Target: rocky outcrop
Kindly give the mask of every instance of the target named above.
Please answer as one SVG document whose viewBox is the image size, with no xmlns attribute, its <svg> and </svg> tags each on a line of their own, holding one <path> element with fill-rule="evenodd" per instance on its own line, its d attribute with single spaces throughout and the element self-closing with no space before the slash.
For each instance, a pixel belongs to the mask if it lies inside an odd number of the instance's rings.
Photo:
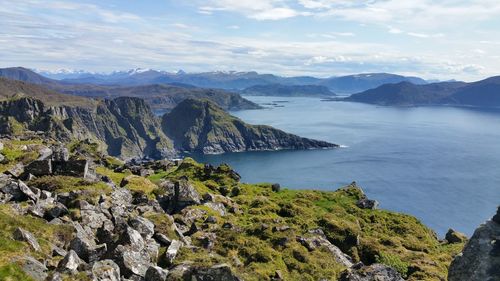
<svg viewBox="0 0 500 281">
<path fill-rule="evenodd" d="M 461 281 L 465 280 L 472 281 L 496 281 L 500 280 L 500 206 L 496 214 L 493 218 L 482 225 L 476 230 L 465 246 L 463 250 L 453 261 L 450 266 L 448 276 L 448 281 Z"/>
<path fill-rule="evenodd" d="M 404 281 L 400 274 L 394 269 L 388 266 L 381 264 L 373 264 L 369 266 L 366 266 L 362 264 L 358 264 L 343 272 L 338 280 L 341 281 Z"/>
<path fill-rule="evenodd" d="M 182 151 L 197 152 L 207 154 L 214 154 L 228 152 L 267 150 L 302 149 L 313 149 L 332 148 L 337 147 L 337 145 L 326 142 L 309 139 L 286 133 L 280 130 L 267 126 L 257 126 L 246 124 L 241 120 L 228 114 L 214 103 L 207 100 L 199 100 L 187 99 L 181 103 L 168 114 L 163 115 L 162 126 L 167 136 L 173 140 L 176 148 Z"/>
<path fill-rule="evenodd" d="M 0 102 L 0 115 L 7 125 L 0 128 L 0 134 L 14 134 L 15 125 L 10 123 L 24 124 L 25 128 L 32 131 L 42 131 L 47 136 L 64 142 L 76 139 L 81 140 L 91 139 L 101 144 L 105 149 L 108 155 L 126 157 L 149 156 L 158 158 L 174 154 L 172 144 L 161 130 L 159 121 L 142 99 L 125 97 L 112 100 L 99 101 L 95 107 L 48 106 L 39 100 L 27 97 L 23 98 Z"/>
</svg>

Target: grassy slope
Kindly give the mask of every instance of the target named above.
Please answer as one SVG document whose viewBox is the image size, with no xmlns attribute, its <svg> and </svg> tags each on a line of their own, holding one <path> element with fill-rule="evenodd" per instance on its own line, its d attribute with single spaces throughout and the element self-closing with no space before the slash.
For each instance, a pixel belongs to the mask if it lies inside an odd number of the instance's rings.
<svg viewBox="0 0 500 281">
<path fill-rule="evenodd" d="M 143 192 L 151 196 L 160 191 L 150 183 L 157 183 L 165 178 L 174 180 L 186 175 L 200 193 L 224 194 L 228 192 L 231 198 L 243 213 L 237 215 L 230 213 L 223 217 L 206 206 L 189 207 L 205 210 L 207 214 L 196 222 L 200 226 L 208 215 L 216 216 L 219 227 L 213 231 L 218 236 L 212 252 L 204 249 L 193 250 L 184 247 L 175 262 L 179 263 L 189 260 L 201 265 L 225 262 L 232 265 L 236 272 L 246 280 L 268 280 L 277 270 L 281 270 L 287 280 L 316 280 L 323 278 L 334 281 L 343 268 L 334 262 L 329 253 L 323 249 L 310 252 L 295 240 L 295 236 L 303 236 L 308 230 L 321 227 L 332 242 L 357 260 L 386 263 L 396 268 L 410 280 L 444 280 L 452 256 L 460 251 L 462 244 L 449 245 L 440 243 L 433 232 L 412 216 L 381 210 L 361 210 L 354 205 L 362 191 L 353 185 L 333 192 L 282 189 L 279 193 L 272 192 L 270 184 L 246 184 L 238 183 L 230 177 L 230 167 L 222 166 L 219 172 L 209 176 L 204 173 L 203 165 L 187 158 L 180 166 L 166 171 L 158 171 L 147 179 L 137 177 L 126 187 L 135 192 Z M 18 274 L 19 270 L 9 265 L 10 258 L 24 254 L 28 249 L 26 244 L 12 241 L 11 237 L 14 227 L 21 226 L 36 234 L 45 250 L 54 233 L 65 230 L 47 224 L 41 220 L 29 217 L 16 216 L 3 205 L 0 214 L 0 280 L 3 274 Z M 85 190 L 81 198 L 95 203 L 100 194 L 108 194 L 111 190 L 102 183 L 95 184 L 69 177 L 44 177 L 29 183 L 34 186 L 49 186 L 56 191 Z M 146 214 L 168 237 L 175 238 L 175 234 L 170 230 L 171 221 L 164 215 Z M 130 173 L 116 173 L 106 167 L 99 167 L 97 172 L 109 175 L 117 184 Z M 287 231 L 273 231 L 273 226 L 291 226 Z M 289 239 L 287 247 L 279 246 L 277 242 L 285 238 Z M 220 226 L 227 221 L 233 225 L 233 229 L 225 229 Z M 201 243 L 194 234 L 193 243 L 197 246 Z M 70 210 L 74 218 L 78 217 L 78 210 Z M 244 265 L 237 266 L 236 258 Z M 144 185 L 148 186 L 145 191 L 140 188 Z M 359 236 L 359 245 L 355 242 Z"/>
</svg>

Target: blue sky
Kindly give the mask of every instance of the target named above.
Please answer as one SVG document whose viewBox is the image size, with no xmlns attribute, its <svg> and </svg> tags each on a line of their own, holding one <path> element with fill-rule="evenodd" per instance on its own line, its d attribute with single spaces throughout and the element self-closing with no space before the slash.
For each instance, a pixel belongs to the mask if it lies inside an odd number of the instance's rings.
<svg viewBox="0 0 500 281">
<path fill-rule="evenodd" d="M 19 0 L 14 1 L 0 0 L 0 67 L 21 66 L 46 70 L 71 69 L 104 72 L 140 67 L 171 71 L 182 69 L 189 72 L 224 70 L 251 71 L 287 75 L 311 75 L 323 77 L 366 72 L 388 72 L 419 76 L 429 79 L 459 79 L 469 81 L 500 74 L 500 1 L 496 0 L 411 0 L 212 0 L 172 1 L 168 0 L 58 1 Z"/>
</svg>

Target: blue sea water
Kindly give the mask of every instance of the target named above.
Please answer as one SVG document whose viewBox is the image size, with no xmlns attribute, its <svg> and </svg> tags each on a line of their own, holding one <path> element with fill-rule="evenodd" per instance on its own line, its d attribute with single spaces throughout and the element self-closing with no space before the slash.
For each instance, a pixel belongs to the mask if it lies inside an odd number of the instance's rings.
<svg viewBox="0 0 500 281">
<path fill-rule="evenodd" d="M 387 107 L 345 102 L 327 102 L 312 98 L 246 97 L 260 104 L 268 104 L 277 101 L 287 101 L 279 104 L 284 107 L 271 106 L 266 109 L 231 112 L 250 124 L 265 124 L 306 137 L 324 140 L 343 145 L 343 148 L 326 150 L 259 152 L 232 153 L 220 155 L 194 155 L 197 160 L 215 164 L 228 163 L 240 173 L 244 182 L 276 182 L 287 188 L 333 190 L 355 181 L 362 187 L 370 198 L 378 200 L 381 208 L 410 214 L 416 216 L 442 236 L 450 227 L 470 235 L 476 227 L 493 215 L 500 204 L 500 110 L 446 107 Z"/>
</svg>

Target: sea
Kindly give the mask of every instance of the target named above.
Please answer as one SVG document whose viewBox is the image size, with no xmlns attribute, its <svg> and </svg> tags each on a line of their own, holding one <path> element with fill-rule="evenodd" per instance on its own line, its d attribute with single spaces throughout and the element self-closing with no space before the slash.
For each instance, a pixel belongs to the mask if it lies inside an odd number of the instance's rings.
<svg viewBox="0 0 500 281">
<path fill-rule="evenodd" d="M 283 187 L 293 189 L 311 189 L 333 191 L 354 181 L 364 190 L 368 197 L 380 201 L 380 208 L 414 215 L 442 237 L 450 227 L 470 235 L 478 226 L 494 215 L 500 203 L 500 109 L 465 108 L 440 106 L 430 107 L 389 107 L 338 101 L 325 101 L 318 98 L 245 96 L 266 109 L 230 112 L 248 123 L 269 125 L 305 137 L 328 141 L 342 146 L 338 148 L 326 150 L 278 151 L 229 153 L 218 155 L 192 155 L 196 160 L 217 165 L 223 163 L 231 165 L 242 177 L 242 181 L 250 183 L 279 183 Z"/>
</svg>

